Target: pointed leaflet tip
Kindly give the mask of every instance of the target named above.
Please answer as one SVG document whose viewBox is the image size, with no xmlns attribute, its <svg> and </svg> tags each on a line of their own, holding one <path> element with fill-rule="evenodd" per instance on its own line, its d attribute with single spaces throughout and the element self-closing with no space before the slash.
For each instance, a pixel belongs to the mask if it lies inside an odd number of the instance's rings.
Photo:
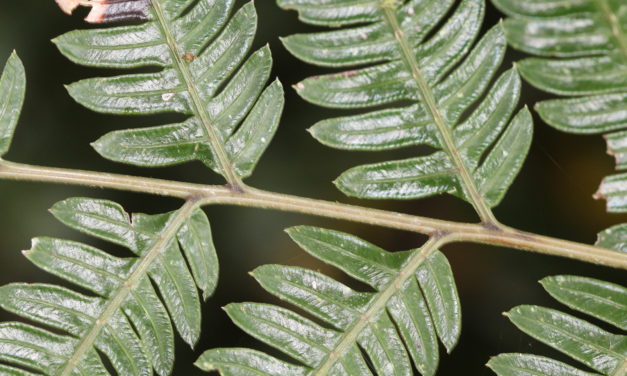
<svg viewBox="0 0 627 376">
<path fill-rule="evenodd" d="M 276 85 L 280 88 L 282 92 L 284 91 L 284 87 L 282 83 L 278 77 L 272 82 L 271 86 L 272 85 Z"/>
</svg>

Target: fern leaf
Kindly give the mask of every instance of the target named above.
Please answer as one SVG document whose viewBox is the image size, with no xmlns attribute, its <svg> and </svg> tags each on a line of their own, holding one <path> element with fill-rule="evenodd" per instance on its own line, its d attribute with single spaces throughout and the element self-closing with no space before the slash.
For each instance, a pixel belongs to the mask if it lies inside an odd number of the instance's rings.
<svg viewBox="0 0 627 376">
<path fill-rule="evenodd" d="M 556 276 L 546 278 L 541 281 L 544 288 L 557 300 L 573 309 L 586 313 L 604 321 L 610 323 L 623 330 L 627 330 L 627 316 L 623 313 L 627 312 L 627 289 L 618 285 L 589 278 L 573 276 Z"/>
<path fill-rule="evenodd" d="M 9 58 L 0 77 L 0 158 L 8 152 L 13 136 L 22 108 L 25 93 L 26 79 L 23 64 L 15 52 Z"/>
<path fill-rule="evenodd" d="M 585 372 L 564 363 L 548 358 L 528 354 L 510 353 L 498 355 L 491 359 L 488 365 L 498 376 L 517 376 L 540 375 L 563 376 L 597 376 L 600 374 Z"/>
<path fill-rule="evenodd" d="M 491 84 L 502 62 L 506 44 L 502 31 L 497 27 L 491 29 L 475 44 L 484 15 L 484 2 L 480 0 L 463 0 L 457 6 L 453 0 L 365 1 L 347 1 L 277 0 L 280 6 L 298 11 L 301 19 L 307 23 L 344 27 L 338 30 L 289 36 L 283 40 L 286 48 L 301 60 L 321 66 L 356 68 L 351 70 L 308 78 L 294 86 L 305 100 L 324 107 L 364 109 L 365 113 L 321 121 L 311 128 L 312 136 L 330 147 L 348 150 L 380 151 L 419 145 L 429 145 L 437 149 L 433 154 L 355 167 L 342 174 L 335 183 L 341 191 L 350 196 L 377 199 L 411 199 L 446 193 L 450 193 L 471 202 L 481 214 L 499 203 L 518 172 L 527 154 L 532 139 L 532 119 L 525 108 L 514 117 L 520 93 L 520 81 L 516 71 L 510 69 Z M 438 26 L 455 5 L 456 7 L 447 20 Z M 402 106 L 408 101 L 414 104 Z"/>
<path fill-rule="evenodd" d="M 512 16 L 504 22 L 504 30 L 511 45 L 518 49 L 541 57 L 527 58 L 518 63 L 518 67 L 524 78 L 539 89 L 568 98 L 545 101 L 537 105 L 538 114 L 550 125 L 565 132 L 581 134 L 605 134 L 608 146 L 608 152 L 616 157 L 617 169 L 624 170 L 627 165 L 627 154 L 624 146 L 627 142 L 627 112 L 625 108 L 627 101 L 627 4 L 619 0 L 579 1 L 553 2 L 543 5 L 541 1 L 524 2 L 505 0 L 493 0 L 496 6 Z M 595 198 L 606 198 L 608 212 L 627 212 L 625 201 L 627 192 L 624 188 L 627 176 L 619 174 L 610 176 L 604 180 Z"/>
<path fill-rule="evenodd" d="M 614 376 L 626 374 L 627 366 L 627 337 L 623 334 L 613 334 L 586 321 L 562 312 L 538 306 L 519 306 L 507 313 L 507 317 L 521 330 L 603 375 Z M 541 284 L 556 299 L 574 309 L 587 314 L 625 330 L 625 311 L 627 307 L 627 290 L 622 286 L 588 278 L 573 276 L 557 276 L 544 279 Z M 569 365 L 547 358 L 526 354 L 502 354 L 489 361 L 488 365 L 500 376 L 511 376 L 537 374 L 548 375 L 563 375 L 590 376 L 594 374 L 579 370 Z"/>
<path fill-rule="evenodd" d="M 511 16 L 503 25 L 509 43 L 517 49 L 543 57 L 525 59 L 518 63 L 518 68 L 525 79 L 535 86 L 551 93 L 568 97 L 540 102 L 536 108 L 543 120 L 550 125 L 564 132 L 579 134 L 604 134 L 610 155 L 615 157 L 617 170 L 625 170 L 627 166 L 627 48 L 627 5 L 617 0 L 549 2 L 536 1 L 524 2 L 505 0 L 493 0 L 496 6 Z M 606 176 L 594 197 L 606 199 L 608 212 L 627 212 L 627 173 Z M 622 224 L 599 233 L 598 246 L 624 251 L 627 237 L 627 225 Z"/>
<path fill-rule="evenodd" d="M 74 198 L 55 204 L 51 211 L 62 223 L 81 232 L 128 248 L 136 256 L 129 258 L 115 257 L 99 249 L 78 242 L 49 238 L 37 238 L 29 251 L 24 252 L 27 258 L 40 268 L 88 291 L 91 296 L 54 285 L 13 283 L 0 288 L 0 306 L 10 312 L 58 332 L 56 333 L 27 324 L 15 323 L 0 323 L 0 360 L 48 375 L 110 375 L 98 353 L 104 354 L 119 375 L 152 375 L 154 370 L 160 375 L 170 375 L 174 361 L 174 342 L 173 323 L 183 339 L 192 346 L 198 340 L 200 331 L 200 304 L 197 288 L 203 290 L 206 297 L 212 294 L 217 282 L 217 264 L 208 221 L 204 213 L 190 204 L 175 212 L 158 215 L 135 214 L 131 217 L 118 205 L 109 201 Z M 9 367 L 8 374 L 25 375 L 29 372 Z M 190 272 L 187 262 L 192 265 Z"/>
<path fill-rule="evenodd" d="M 439 362 L 438 337 L 450 351 L 459 339 L 461 327 L 461 315 L 458 296 L 450 267 L 445 257 L 430 243 L 417 250 L 391 253 L 351 235 L 334 231 L 311 227 L 296 227 L 287 231 L 293 240 L 313 256 L 340 269 L 354 278 L 371 286 L 375 292 L 356 291 L 320 273 L 301 268 L 266 264 L 251 274 L 267 291 L 306 312 L 326 326 L 294 312 L 274 305 L 251 303 L 230 304 L 225 309 L 235 324 L 254 337 L 281 351 L 299 364 L 292 364 L 250 349 L 216 349 L 205 352 L 196 363 L 201 369 L 208 371 L 216 370 L 225 375 L 286 375 L 412 375 L 414 366 L 424 375 L 434 375 Z"/>
<path fill-rule="evenodd" d="M 77 102 L 95 111 L 114 114 L 137 115 L 166 112 L 179 112 L 189 117 L 181 123 L 111 132 L 92 144 L 103 157 L 114 161 L 149 167 L 163 166 L 198 160 L 226 177 L 230 184 L 237 183 L 239 179 L 249 176 L 273 137 L 278 125 L 284 102 L 282 85 L 277 81 L 266 87 L 273 60 L 267 45 L 246 58 L 256 32 L 257 16 L 252 2 L 245 5 L 229 18 L 234 0 L 201 0 L 197 2 L 166 0 L 142 0 L 145 10 L 133 17 L 146 20 L 138 25 L 68 32 L 54 40 L 59 50 L 72 61 L 87 66 L 120 68 L 157 67 L 157 72 L 88 79 L 69 85 L 67 90 Z M 127 13 L 115 9 L 117 2 L 105 2 L 104 17 L 88 16 L 104 22 Z"/>
</svg>

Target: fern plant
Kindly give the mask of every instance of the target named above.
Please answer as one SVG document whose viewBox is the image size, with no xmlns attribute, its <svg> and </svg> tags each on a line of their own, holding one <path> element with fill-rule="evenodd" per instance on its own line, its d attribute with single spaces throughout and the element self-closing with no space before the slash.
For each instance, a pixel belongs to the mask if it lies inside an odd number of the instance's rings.
<svg viewBox="0 0 627 376">
<path fill-rule="evenodd" d="M 613 241 L 595 247 L 520 231 L 501 224 L 493 214 L 521 167 L 530 147 L 533 124 L 528 109 L 518 110 L 521 84 L 515 68 L 498 75 L 507 45 L 499 25 L 480 35 L 485 9 L 484 0 L 367 0 L 278 0 L 280 7 L 296 9 L 304 22 L 337 30 L 290 36 L 283 40 L 288 50 L 308 63 L 341 69 L 294 85 L 301 97 L 322 106 L 362 112 L 319 122 L 310 131 L 322 143 L 339 149 L 380 151 L 426 145 L 434 151 L 407 159 L 358 166 L 342 174 L 335 183 L 346 195 L 369 199 L 416 199 L 447 192 L 472 204 L 480 223 L 461 223 L 281 194 L 252 188 L 245 183 L 275 134 L 284 104 L 282 87 L 278 80 L 267 86 L 272 60 L 268 46 L 250 54 L 258 19 L 252 2 L 235 8 L 233 0 L 146 0 L 98 1 L 56 0 L 68 14 L 80 5 L 92 7 L 86 20 L 95 23 L 122 21 L 122 25 L 69 32 L 53 40 L 61 53 L 75 63 L 90 67 L 128 70 L 123 75 L 82 80 L 67 87 L 72 98 L 89 109 L 107 114 L 138 115 L 176 112 L 181 120 L 172 124 L 111 131 L 91 145 L 108 160 L 144 167 L 160 167 L 198 160 L 225 179 L 222 187 L 134 176 L 36 166 L 0 160 L 0 178 L 85 185 L 174 197 L 184 201 L 180 209 L 160 215 L 127 214 L 121 206 L 108 200 L 73 198 L 58 203 L 50 211 L 64 224 L 88 235 L 128 249 L 135 257 L 123 258 L 82 243 L 50 238 L 36 238 L 26 256 L 40 268 L 74 284 L 80 291 L 50 284 L 10 284 L 0 289 L 0 306 L 38 325 L 11 322 L 0 324 L 0 375 L 167 375 L 173 373 L 174 329 L 192 347 L 200 337 L 200 290 L 208 300 L 217 286 L 218 263 L 208 218 L 200 208 L 207 205 L 225 204 L 296 212 L 425 234 L 429 240 L 409 251 L 389 252 L 345 232 L 301 225 L 287 231 L 294 241 L 309 254 L 339 269 L 373 289 L 361 291 L 310 269 L 277 265 L 260 266 L 252 274 L 265 290 L 303 310 L 302 314 L 270 304 L 240 303 L 227 305 L 226 312 L 240 328 L 288 356 L 283 359 L 248 349 L 215 349 L 206 351 L 195 364 L 202 369 L 228 375 L 386 375 L 435 374 L 440 360 L 438 339 L 450 353 L 461 335 L 461 308 L 451 268 L 440 248 L 457 241 L 503 245 L 627 270 L 627 257 Z M 621 287 L 572 277 L 557 277 L 551 293 L 574 308 L 613 323 L 621 322 L 627 297 Z M 510 317 L 521 328 L 589 365 L 593 364 L 570 346 L 607 345 L 602 355 L 616 355 L 612 366 L 593 368 L 612 376 L 625 372 L 625 337 L 579 325 L 587 331 L 569 342 L 569 348 L 544 336 L 536 324 L 550 314 L 537 308 L 514 310 Z M 11 56 L 0 79 L 0 158 L 8 152 L 22 106 L 25 87 L 24 68 L 15 54 Z M 490 362 L 494 370 L 509 375 L 498 366 L 528 357 L 503 355 Z M 553 362 L 550 373 L 569 368 Z M 560 291 L 562 279 L 575 285 Z M 593 306 L 589 299 L 611 306 Z M 569 317 L 562 322 L 580 324 Z"/>
<path fill-rule="evenodd" d="M 520 329 L 531 336 L 551 346 L 588 367 L 603 375 L 624 375 L 627 371 L 627 336 L 611 333 L 591 323 L 559 311 L 537 306 L 519 306 L 506 313 L 507 317 Z M 574 276 L 556 276 L 543 279 L 541 284 L 554 298 L 574 309 L 594 317 L 622 330 L 627 330 L 627 320 L 625 315 L 627 290 L 622 286 L 593 279 Z M 593 375 L 556 360 L 528 354 L 502 354 L 490 360 L 488 364 L 498 375 Z"/>
<path fill-rule="evenodd" d="M 567 2 L 561 5 L 542 6 L 542 2 L 529 2 L 525 4 L 516 1 L 494 0 L 495 5 L 513 17 L 504 21 L 504 29 L 512 46 L 525 52 L 543 57 L 527 58 L 518 63 L 519 70 L 529 83 L 553 94 L 571 97 L 567 99 L 555 99 L 538 103 L 536 109 L 546 123 L 562 131 L 577 134 L 605 134 L 609 154 L 615 156 L 618 170 L 624 170 L 627 156 L 624 149 L 627 135 L 624 130 L 627 123 L 625 108 L 627 100 L 627 6 L 624 2 L 610 0 Z M 627 179 L 626 174 L 617 174 L 605 178 L 594 198 L 606 198 L 608 212 L 626 212 L 624 183 Z M 600 241 L 603 246 L 623 248 L 622 242 L 627 228 L 621 225 L 602 233 Z"/>
</svg>

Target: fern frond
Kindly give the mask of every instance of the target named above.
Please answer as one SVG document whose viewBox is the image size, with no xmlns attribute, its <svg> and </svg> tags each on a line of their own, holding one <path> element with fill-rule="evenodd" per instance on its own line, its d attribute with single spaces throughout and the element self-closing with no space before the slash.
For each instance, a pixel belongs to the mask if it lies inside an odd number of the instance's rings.
<svg viewBox="0 0 627 376">
<path fill-rule="evenodd" d="M 480 0 L 463 0 L 441 27 L 435 29 L 455 4 L 455 0 L 351 1 L 277 0 L 283 8 L 297 10 L 305 22 L 330 26 L 346 26 L 338 30 L 289 36 L 283 40 L 287 49 L 300 59 L 316 65 L 332 67 L 358 67 L 352 70 L 309 78 L 294 86 L 305 100 L 325 107 L 367 109 L 363 114 L 326 120 L 313 126 L 310 131 L 316 139 L 331 147 L 349 150 L 381 151 L 418 145 L 429 145 L 439 150 L 429 155 L 356 167 L 342 174 L 335 183 L 341 191 L 351 196 L 375 199 L 413 199 L 449 192 L 472 203 L 484 219 L 490 219 L 489 209 L 499 203 L 518 172 L 527 154 L 532 139 L 532 120 L 526 108 L 511 119 L 516 109 L 520 92 L 520 79 L 515 69 L 507 71 L 491 84 L 501 64 L 506 48 L 505 38 L 499 27 L 492 28 L 475 44 L 484 15 L 484 2 Z M 351 26 L 363 22 L 367 25 Z M 408 101 L 414 104 L 402 106 Z"/>
<path fill-rule="evenodd" d="M 134 17 L 147 20 L 138 25 L 70 32 L 54 40 L 59 50 L 72 61 L 86 66 L 123 68 L 158 67 L 158 72 L 89 79 L 68 85 L 69 94 L 79 103 L 95 111 L 114 114 L 137 115 L 165 112 L 178 112 L 189 116 L 185 122 L 154 127 L 116 131 L 108 134 L 92 145 L 104 157 L 115 161 L 143 166 L 156 167 L 198 160 L 222 175 L 235 186 L 240 179 L 249 176 L 274 135 L 282 112 L 284 102 L 282 85 L 276 81 L 265 89 L 273 59 L 267 45 L 246 58 L 256 32 L 257 16 L 252 2 L 245 5 L 229 18 L 234 0 L 177 1 L 173 0 L 142 0 L 135 3 L 143 3 L 146 11 Z M 109 8 L 104 9 L 104 21 L 116 18 L 114 3 L 104 2 Z"/>
<path fill-rule="evenodd" d="M 99 249 L 78 242 L 49 238 L 35 238 L 31 249 L 23 254 L 35 265 L 91 293 L 87 295 L 55 285 L 13 283 L 0 288 L 0 305 L 3 309 L 53 330 L 44 329 L 28 324 L 9 322 L 0 324 L 0 360 L 13 366 L 0 369 L 5 375 L 30 375 L 13 365 L 51 376 L 88 375 L 110 375 L 98 353 L 105 356 L 119 375 L 152 375 L 154 371 L 163 376 L 171 374 L 174 361 L 174 338 L 172 322 L 183 339 L 194 346 L 200 335 L 200 303 L 197 288 L 203 290 L 206 297 L 212 294 L 216 286 L 218 265 L 207 216 L 190 202 L 178 211 L 157 215 L 134 214 L 131 218 L 118 204 L 108 201 L 79 198 L 72 198 L 54 205 L 51 211 L 58 220 L 72 228 L 90 235 L 125 247 L 136 255 L 130 258 L 115 257 Z"/>
<path fill-rule="evenodd" d="M 604 134 L 608 147 L 608 153 L 616 157 L 617 171 L 627 167 L 627 4 L 619 0 L 597 0 L 553 2 L 534 1 L 522 2 L 511 0 L 493 0 L 496 6 L 511 16 L 503 24 L 509 44 L 525 52 L 545 57 L 527 58 L 518 63 L 518 69 L 526 80 L 536 87 L 554 94 L 570 97 L 566 99 L 557 99 L 540 102 L 535 108 L 546 123 L 564 132 L 579 134 Z M 627 173 L 621 173 L 605 177 L 594 197 L 606 199 L 608 212 L 627 212 Z M 597 245 L 623 251 L 627 250 L 627 224 L 621 224 L 599 233 Z"/>
<path fill-rule="evenodd" d="M 519 306 L 507 313 L 507 317 L 520 329 L 529 335 L 578 361 L 598 373 L 588 373 L 553 359 L 527 354 L 502 354 L 490 360 L 488 364 L 499 376 L 547 375 L 558 376 L 591 376 L 600 374 L 611 376 L 625 375 L 627 371 L 627 336 L 623 334 L 613 334 L 586 321 L 559 311 L 536 306 Z M 627 328 L 627 289 L 622 286 L 589 278 L 573 276 L 556 276 L 547 278 L 541 281 L 544 288 L 555 298 L 575 310 L 585 313 L 619 328 L 624 332 Z"/>
<path fill-rule="evenodd" d="M 504 21 L 504 29 L 509 42 L 515 48 L 542 57 L 527 58 L 518 63 L 518 67 L 524 78 L 533 85 L 545 91 L 570 98 L 545 101 L 537 104 L 537 111 L 546 123 L 562 131 L 580 134 L 605 134 L 608 146 L 608 152 L 616 157 L 617 169 L 624 170 L 627 166 L 627 113 L 625 109 L 627 105 L 627 4 L 621 0 L 569 1 L 548 4 L 538 1 L 493 0 L 496 6 L 512 17 Z M 627 175 L 621 174 L 606 177 L 595 197 L 607 199 L 607 209 L 611 212 L 627 212 Z"/>
<path fill-rule="evenodd" d="M 403 252 L 391 253 L 351 235 L 334 231 L 311 227 L 296 227 L 287 231 L 293 240 L 313 256 L 342 270 L 352 277 L 371 286 L 375 292 L 356 291 L 320 273 L 296 267 L 269 265 L 258 268 L 251 274 L 267 291 L 301 309 L 324 323 L 323 326 L 294 312 L 272 305 L 252 303 L 231 304 L 225 308 L 232 320 L 247 333 L 279 350 L 300 364 L 294 365 L 250 349 L 216 349 L 207 351 L 198 359 L 197 366 L 206 371 L 218 370 L 222 375 L 373 375 L 413 375 L 412 364 L 424 375 L 434 375 L 439 361 L 437 337 L 450 352 L 459 338 L 461 327 L 460 305 L 451 269 L 444 255 L 437 251 L 437 242 L 430 241 L 420 249 Z"/>
</svg>

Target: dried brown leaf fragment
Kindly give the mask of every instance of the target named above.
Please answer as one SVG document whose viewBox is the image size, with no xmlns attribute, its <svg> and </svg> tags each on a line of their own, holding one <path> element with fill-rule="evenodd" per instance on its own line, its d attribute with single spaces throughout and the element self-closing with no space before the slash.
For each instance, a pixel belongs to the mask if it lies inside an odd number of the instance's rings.
<svg viewBox="0 0 627 376">
<path fill-rule="evenodd" d="M 133 20 L 145 20 L 149 18 L 149 12 L 150 0 L 56 0 L 57 4 L 65 13 L 70 14 L 79 6 L 84 6 L 92 8 L 85 20 L 90 23 L 102 23 Z"/>
</svg>

